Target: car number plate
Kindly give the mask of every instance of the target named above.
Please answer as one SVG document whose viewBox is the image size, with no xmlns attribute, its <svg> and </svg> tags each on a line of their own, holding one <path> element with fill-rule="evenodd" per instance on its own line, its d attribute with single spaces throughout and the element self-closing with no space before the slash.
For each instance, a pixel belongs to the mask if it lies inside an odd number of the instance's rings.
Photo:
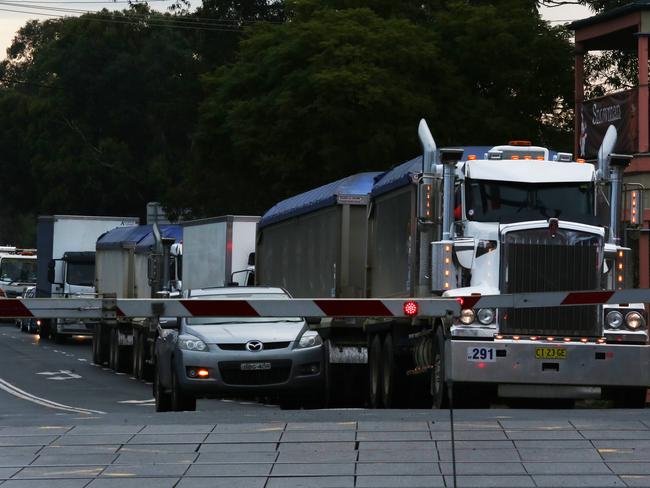
<svg viewBox="0 0 650 488">
<path fill-rule="evenodd" d="M 467 361 L 474 362 L 495 362 L 496 358 L 496 349 L 491 347 L 467 347 Z"/>
<path fill-rule="evenodd" d="M 535 349 L 535 359 L 552 359 L 563 360 L 567 358 L 567 349 L 558 347 L 551 348 L 549 347 L 539 347 Z"/>
<path fill-rule="evenodd" d="M 271 369 L 271 363 L 269 362 L 250 362 L 246 363 L 241 363 L 240 367 L 242 371 L 268 370 Z"/>
</svg>

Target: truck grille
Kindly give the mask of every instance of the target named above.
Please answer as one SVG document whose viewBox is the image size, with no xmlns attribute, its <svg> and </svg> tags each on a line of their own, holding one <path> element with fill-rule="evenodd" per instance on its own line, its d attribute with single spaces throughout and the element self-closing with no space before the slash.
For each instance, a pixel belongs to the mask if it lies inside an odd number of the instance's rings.
<svg viewBox="0 0 650 488">
<path fill-rule="evenodd" d="M 501 289 L 505 293 L 515 293 L 590 290 L 599 289 L 601 272 L 601 261 L 602 237 L 590 233 L 566 229 L 558 229 L 554 238 L 547 228 L 508 232 L 503 235 L 501 245 Z M 600 307 L 596 306 L 519 309 L 500 309 L 500 333 L 505 334 L 600 337 Z"/>
<path fill-rule="evenodd" d="M 219 369 L 222 379 L 225 384 L 247 386 L 277 384 L 286 382 L 290 375 L 292 360 L 275 360 L 271 362 L 271 369 L 267 370 L 255 370 L 241 371 L 241 361 L 231 361 L 219 362 Z"/>
</svg>

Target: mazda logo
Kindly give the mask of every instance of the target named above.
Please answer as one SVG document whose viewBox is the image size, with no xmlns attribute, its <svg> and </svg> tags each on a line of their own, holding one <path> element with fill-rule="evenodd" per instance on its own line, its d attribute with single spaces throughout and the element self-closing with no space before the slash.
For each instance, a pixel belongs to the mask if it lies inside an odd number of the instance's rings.
<svg viewBox="0 0 650 488">
<path fill-rule="evenodd" d="M 263 350 L 263 343 L 259 341 L 255 340 L 254 340 L 247 342 L 245 346 L 248 351 L 255 352 L 259 352 Z"/>
</svg>

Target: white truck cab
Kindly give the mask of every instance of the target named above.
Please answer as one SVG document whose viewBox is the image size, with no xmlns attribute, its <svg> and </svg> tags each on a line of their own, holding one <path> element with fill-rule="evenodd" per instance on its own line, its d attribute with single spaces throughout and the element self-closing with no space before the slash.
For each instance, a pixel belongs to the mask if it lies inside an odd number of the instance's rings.
<svg viewBox="0 0 650 488">
<path fill-rule="evenodd" d="M 37 273 L 36 254 L 36 250 L 32 249 L 20 249 L 13 246 L 0 246 L 0 298 L 13 298 L 20 297 L 25 289 L 36 284 Z"/>
</svg>

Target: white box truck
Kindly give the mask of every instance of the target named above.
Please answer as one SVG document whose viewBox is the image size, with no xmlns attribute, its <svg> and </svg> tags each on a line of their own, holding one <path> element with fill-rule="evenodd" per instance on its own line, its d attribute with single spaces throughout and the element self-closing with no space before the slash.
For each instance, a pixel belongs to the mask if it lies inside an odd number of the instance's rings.
<svg viewBox="0 0 650 488">
<path fill-rule="evenodd" d="M 54 215 L 52 216 L 39 216 L 37 230 L 37 297 L 45 298 L 95 296 L 95 245 L 99 236 L 116 227 L 138 225 L 139 219 L 135 217 L 117 217 Z M 41 337 L 49 337 L 55 340 L 60 340 L 66 335 L 87 334 L 92 333 L 93 324 L 74 320 L 58 319 L 41 322 Z"/>
<path fill-rule="evenodd" d="M 245 216 L 228 215 L 219 217 L 197 220 L 183 223 L 183 290 L 188 290 L 213 287 L 222 287 L 234 283 L 243 286 L 252 285 L 254 280 L 254 258 L 256 227 L 260 217 L 254 216 Z"/>
</svg>

